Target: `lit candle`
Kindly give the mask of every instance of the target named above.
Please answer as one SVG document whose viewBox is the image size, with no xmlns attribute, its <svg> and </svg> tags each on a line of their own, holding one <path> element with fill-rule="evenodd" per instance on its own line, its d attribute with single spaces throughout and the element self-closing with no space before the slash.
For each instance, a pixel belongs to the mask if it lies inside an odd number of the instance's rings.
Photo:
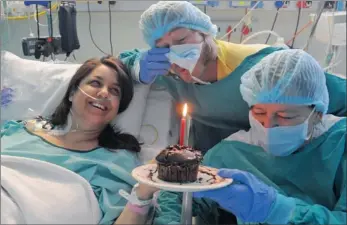
<svg viewBox="0 0 347 225">
<path fill-rule="evenodd" d="M 191 122 L 191 118 L 189 114 L 189 110 L 186 117 L 186 127 L 185 131 L 186 130 L 185 132 L 184 145 L 189 146 L 189 142 L 190 130 Z"/>
<path fill-rule="evenodd" d="M 185 138 L 186 124 L 187 107 L 187 104 L 185 103 L 183 108 L 181 121 L 180 128 L 180 136 L 179 143 L 180 145 L 184 145 Z"/>
</svg>

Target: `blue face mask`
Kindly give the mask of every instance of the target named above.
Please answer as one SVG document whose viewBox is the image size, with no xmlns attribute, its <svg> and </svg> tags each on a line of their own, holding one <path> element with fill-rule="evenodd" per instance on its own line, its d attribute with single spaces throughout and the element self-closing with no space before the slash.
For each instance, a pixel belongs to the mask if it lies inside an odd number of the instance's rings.
<svg viewBox="0 0 347 225">
<path fill-rule="evenodd" d="M 301 124 L 293 126 L 282 126 L 269 128 L 265 128 L 261 123 L 254 118 L 250 110 L 249 115 L 250 124 L 252 129 L 251 136 L 252 141 L 257 145 L 261 146 L 265 151 L 270 153 L 275 156 L 286 156 L 290 155 L 294 152 L 300 147 L 310 138 L 308 134 L 308 122 L 310 118 L 314 111 L 313 110 L 306 120 Z"/>
<path fill-rule="evenodd" d="M 170 47 L 170 52 L 166 54 L 166 56 L 169 60 L 171 64 L 175 64 L 187 70 L 192 74 L 193 71 L 200 57 L 201 52 L 203 44 L 204 43 L 200 43 L 198 44 L 188 44 L 174 45 Z M 207 82 L 205 82 L 191 75 L 192 79 L 196 81 L 195 82 L 203 84 L 210 84 Z"/>
</svg>

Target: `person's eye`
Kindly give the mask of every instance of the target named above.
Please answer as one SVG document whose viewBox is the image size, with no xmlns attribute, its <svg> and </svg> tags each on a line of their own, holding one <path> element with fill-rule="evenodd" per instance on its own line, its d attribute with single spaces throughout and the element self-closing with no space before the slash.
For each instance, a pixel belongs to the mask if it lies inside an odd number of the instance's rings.
<svg viewBox="0 0 347 225">
<path fill-rule="evenodd" d="M 185 36 L 183 39 L 182 37 L 179 41 L 179 42 L 183 42 L 186 38 Z"/>
<path fill-rule="evenodd" d="M 255 114 L 260 115 L 262 115 L 266 113 L 264 112 L 260 112 L 254 111 Z"/>
<path fill-rule="evenodd" d="M 278 115 L 281 119 L 285 119 L 288 120 L 296 118 L 296 116 L 282 115 Z"/>
<path fill-rule="evenodd" d="M 101 85 L 100 81 L 96 80 L 93 80 L 89 82 L 90 85 L 94 87 L 100 87 Z"/>
<path fill-rule="evenodd" d="M 120 94 L 120 90 L 117 88 L 112 88 L 111 91 L 112 95 L 117 96 L 121 95 Z"/>
<path fill-rule="evenodd" d="M 253 109 L 253 113 L 257 115 L 262 115 L 267 114 L 263 111 L 258 109 L 257 111 L 257 109 Z"/>
</svg>

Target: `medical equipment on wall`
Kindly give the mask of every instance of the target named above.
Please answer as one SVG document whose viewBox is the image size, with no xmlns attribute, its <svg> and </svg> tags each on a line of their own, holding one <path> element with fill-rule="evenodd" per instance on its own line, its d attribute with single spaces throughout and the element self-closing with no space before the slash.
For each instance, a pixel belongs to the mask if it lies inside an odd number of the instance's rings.
<svg viewBox="0 0 347 225">
<path fill-rule="evenodd" d="M 32 8 L 27 6 L 23 4 L 23 1 L 2 1 L 3 5 L 7 15 L 16 16 L 24 16 L 32 11 Z"/>
<path fill-rule="evenodd" d="M 246 8 L 251 7 L 251 1 L 229 1 L 229 7 L 232 8 Z"/>
<path fill-rule="evenodd" d="M 283 2 L 281 1 L 277 1 L 275 2 L 276 12 L 275 17 L 273 22 L 272 25 L 271 30 L 272 32 L 274 28 L 277 21 L 278 16 L 279 12 L 283 5 Z M 271 36 L 271 33 L 269 33 L 267 39 L 266 38 L 265 44 L 267 44 Z"/>
<path fill-rule="evenodd" d="M 228 37 L 228 35 L 232 33 L 234 29 L 235 31 L 239 25 L 240 26 L 245 20 L 250 20 L 248 19 L 252 20 L 250 19 L 252 18 L 248 17 L 254 9 L 257 9 L 255 8 L 259 5 L 257 4 L 260 4 L 260 1 L 256 2 L 250 10 L 248 10 L 244 17 L 239 21 L 239 23 L 234 26 L 232 30 L 231 30 L 219 39 L 223 40 Z"/>
<path fill-rule="evenodd" d="M 252 32 L 252 13 L 248 13 L 248 9 L 246 7 L 245 11 L 245 15 L 247 15 L 245 20 L 244 21 L 243 25 L 241 29 L 241 33 L 240 42 L 242 42 L 243 38 L 251 32 Z M 255 7 L 257 7 L 256 5 Z"/>
<path fill-rule="evenodd" d="M 34 56 L 38 59 L 44 56 L 43 60 L 50 55 L 53 60 L 55 60 L 55 55 L 66 53 L 68 57 L 72 51 L 79 48 L 79 44 L 77 36 L 75 18 L 76 10 L 74 10 L 75 1 L 61 1 L 61 5 L 66 6 L 58 8 L 59 5 L 57 0 L 53 3 L 55 1 L 37 1 L 27 0 L 25 1 L 1 1 L 4 6 L 4 18 L 6 21 L 11 20 L 28 20 L 29 32 L 30 30 L 29 37 L 24 37 L 22 40 L 22 51 L 25 56 Z M 29 21 L 31 18 L 35 19 L 37 27 L 37 33 L 36 38 L 32 30 Z M 53 28 L 54 23 L 58 21 L 58 16 L 59 18 L 59 25 L 60 35 L 54 35 Z M 48 27 L 48 36 L 40 36 L 40 26 Z M 41 24 L 39 18 L 39 17 L 47 14 L 47 24 Z M 60 13 L 60 17 L 57 12 L 53 19 L 52 11 L 57 9 Z M 31 12 L 35 11 L 35 13 Z M 9 33 L 9 26 L 8 31 Z"/>
<path fill-rule="evenodd" d="M 345 8 L 345 4 L 347 4 L 347 1 L 346 3 L 343 1 L 338 1 L 336 4 L 336 10 L 339 11 L 343 11 Z"/>
<path fill-rule="evenodd" d="M 306 51 L 307 51 L 310 43 L 313 37 L 317 27 L 318 22 L 324 10 L 325 5 L 325 1 L 324 0 L 320 0 L 316 13 L 317 16 L 316 17 L 312 25 L 311 31 L 310 32 L 309 37 L 304 47 L 302 48 Z"/>
<path fill-rule="evenodd" d="M 23 1 L 1 1 L 3 9 L 4 9 L 5 15 L 4 19 L 9 20 L 24 20 L 34 18 L 36 17 L 36 13 L 32 13 L 35 9 L 34 5 L 31 5 L 27 6 L 23 4 Z M 47 14 L 47 10 L 46 12 L 44 5 L 38 5 L 39 12 L 39 16 L 42 16 Z M 56 9 L 57 4 L 52 4 L 52 10 Z M 32 2 L 33 1 L 28 1 L 28 3 Z M 46 1 L 39 1 L 42 2 L 48 2 Z"/>
<path fill-rule="evenodd" d="M 60 5 L 58 14 L 59 16 L 59 30 L 61 37 L 61 46 L 62 50 L 66 53 L 66 57 L 69 57 L 72 52 L 80 48 L 80 46 L 77 33 L 76 18 L 76 14 L 75 3 L 73 2 L 66 1 L 62 1 Z"/>
<path fill-rule="evenodd" d="M 45 57 L 51 56 L 53 59 L 53 54 L 57 54 L 61 53 L 60 42 L 60 38 L 53 38 L 53 33 L 52 8 L 51 1 L 24 1 L 25 6 L 29 6 L 35 3 L 36 11 L 37 34 L 37 38 L 30 37 L 22 39 L 22 46 L 23 52 L 25 56 L 32 56 L 34 55 L 36 59 L 40 59 L 42 55 Z M 41 5 L 46 7 L 49 15 L 47 17 L 48 25 L 48 29 L 49 37 L 40 37 L 39 13 L 38 6 Z"/>
<path fill-rule="evenodd" d="M 346 11 L 342 11 L 338 12 L 323 12 L 317 24 L 317 29 L 316 27 L 315 35 L 316 39 L 322 42 L 328 44 L 332 43 L 330 44 L 337 46 L 345 46 L 346 44 Z"/>
<path fill-rule="evenodd" d="M 6 6 L 4 1 L 0 1 L 0 31 L 1 29 L 0 36 L 0 47 L 4 47 L 4 45 L 8 43 L 10 39 L 10 27 L 8 21 L 7 19 L 6 21 L 6 17 L 8 14 L 5 9 Z"/>
<path fill-rule="evenodd" d="M 274 45 L 280 47 L 287 47 L 284 41 L 284 38 L 280 36 L 280 35 L 273 31 L 269 30 L 265 30 L 263 31 L 257 32 L 251 35 L 242 41 L 241 44 L 245 44 L 246 43 L 253 38 L 259 35 L 265 34 L 269 34 L 268 33 L 273 35 L 277 37 L 277 39 Z"/>
<path fill-rule="evenodd" d="M 295 47 L 294 46 L 296 35 L 296 34 L 298 30 L 299 25 L 302 12 L 302 8 L 304 4 L 305 3 L 297 2 L 300 4 L 297 4 L 298 8 L 297 20 L 296 23 L 295 30 L 293 34 L 293 38 L 294 37 L 291 44 L 291 48 Z"/>
<path fill-rule="evenodd" d="M 315 34 L 316 39 L 324 44 L 328 44 L 326 52 L 325 67 L 325 71 L 331 72 L 332 68 L 342 61 L 336 62 L 340 54 L 342 46 L 346 46 L 346 11 L 341 11 L 339 12 L 323 12 L 317 24 L 317 28 Z"/>
<path fill-rule="evenodd" d="M 0 2 L 0 18 L 1 20 L 5 19 L 5 15 L 4 6 L 3 7 L 4 2 Z"/>
<path fill-rule="evenodd" d="M 111 21 L 112 23 L 111 12 L 111 6 L 116 4 L 116 1 L 114 1 L 114 4 L 113 3 L 111 4 L 111 1 L 108 2 L 108 6 L 109 22 L 109 32 L 110 50 L 111 50 L 110 53 L 107 53 L 100 48 L 96 43 L 93 37 L 92 32 L 92 22 L 91 9 L 89 1 L 87 1 L 87 10 L 89 18 L 89 31 L 91 40 L 96 48 L 101 52 L 106 55 L 110 55 L 109 54 L 113 55 L 113 51 L 112 34 L 112 26 Z M 100 4 L 103 2 L 99 3 Z"/>
</svg>

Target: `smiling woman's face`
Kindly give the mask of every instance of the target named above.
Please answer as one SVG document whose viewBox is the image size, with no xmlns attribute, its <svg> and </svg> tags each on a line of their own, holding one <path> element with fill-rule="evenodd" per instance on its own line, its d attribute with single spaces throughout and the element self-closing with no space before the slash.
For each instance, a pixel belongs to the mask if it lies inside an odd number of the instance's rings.
<svg viewBox="0 0 347 225">
<path fill-rule="evenodd" d="M 99 65 L 85 78 L 81 82 L 78 89 L 76 91 L 71 97 L 72 106 L 71 109 L 75 119 L 81 129 L 86 130 L 95 130 L 103 127 L 111 122 L 116 116 L 118 112 L 121 94 L 121 89 L 118 82 L 118 76 L 114 70 L 104 65 Z"/>
</svg>

